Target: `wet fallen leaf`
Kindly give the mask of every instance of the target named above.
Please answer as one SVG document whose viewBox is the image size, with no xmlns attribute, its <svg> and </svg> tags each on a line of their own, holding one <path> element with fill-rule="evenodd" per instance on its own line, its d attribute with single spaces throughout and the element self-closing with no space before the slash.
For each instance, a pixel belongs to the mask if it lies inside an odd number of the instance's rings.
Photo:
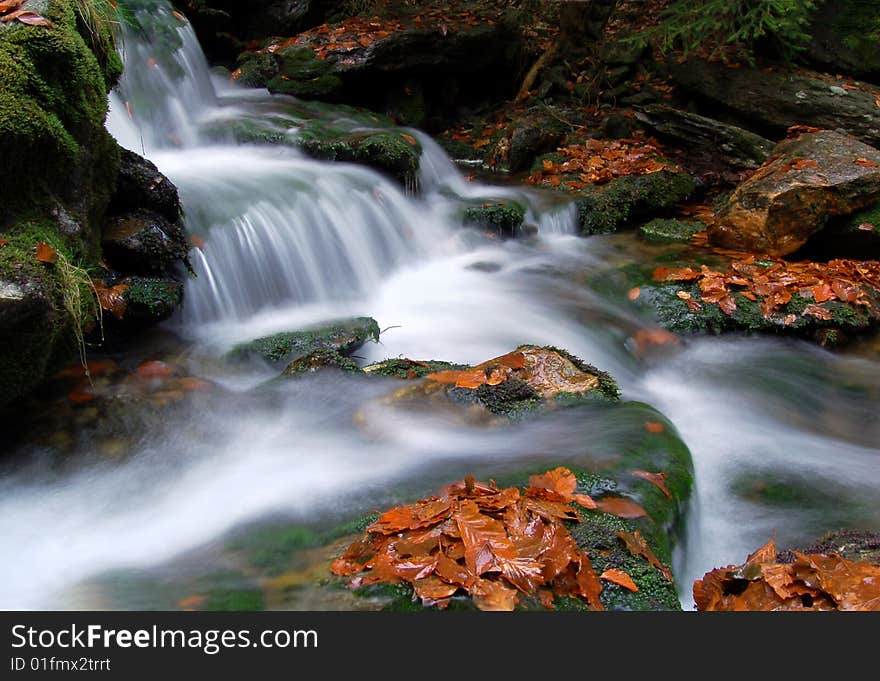
<svg viewBox="0 0 880 681">
<path fill-rule="evenodd" d="M 208 600 L 207 596 L 203 595 L 195 594 L 179 599 L 176 604 L 179 609 L 186 611 L 196 611 L 201 609 Z"/>
<path fill-rule="evenodd" d="M 0 247 L 6 246 L 9 242 L 9 240 L 4 238 L 0 238 Z"/>
<path fill-rule="evenodd" d="M 36 260 L 45 263 L 55 263 L 58 259 L 58 252 L 51 246 L 44 242 L 39 242 L 37 245 L 35 257 Z"/>
<path fill-rule="evenodd" d="M 597 509 L 603 512 L 627 519 L 635 519 L 648 516 L 645 510 L 639 503 L 625 497 L 604 497 L 595 501 Z"/>
<path fill-rule="evenodd" d="M 659 422 L 645 422 L 645 428 L 648 432 L 656 434 L 661 433 L 665 431 L 665 425 Z"/>
<path fill-rule="evenodd" d="M 652 274 L 653 280 L 658 282 L 675 281 L 685 281 L 697 279 L 702 275 L 701 271 L 689 267 L 683 268 L 675 268 L 657 267 Z"/>
<path fill-rule="evenodd" d="M 869 223 L 861 223 L 858 225 L 858 229 L 862 231 L 873 231 L 875 228 L 873 224 Z"/>
<path fill-rule="evenodd" d="M 108 288 L 103 282 L 93 282 L 94 287 L 100 307 L 104 310 L 110 312 L 117 320 L 122 320 L 125 314 L 126 308 L 126 303 L 124 295 L 128 288 L 128 284 L 118 284 Z"/>
<path fill-rule="evenodd" d="M 629 575 L 624 571 L 617 569 L 607 569 L 600 575 L 600 579 L 612 582 L 633 592 L 638 592 L 638 587 Z"/>
<path fill-rule="evenodd" d="M 649 563 L 660 571 L 668 581 L 672 581 L 672 574 L 669 568 L 659 561 L 639 530 L 632 533 L 618 532 L 617 537 L 623 541 L 630 553 L 645 558 Z"/>
<path fill-rule="evenodd" d="M 639 470 L 635 470 L 630 473 L 636 477 L 646 480 L 657 487 L 668 498 L 672 497 L 671 493 L 666 485 L 667 473 L 663 472 L 655 473 Z"/>
<path fill-rule="evenodd" d="M 401 137 L 411 146 L 417 146 L 417 141 L 415 137 L 409 134 L 405 133 L 401 133 Z"/>
<path fill-rule="evenodd" d="M 810 304 L 805 307 L 801 315 L 807 315 L 825 321 L 831 320 L 831 312 L 827 309 L 814 304 Z"/>
<path fill-rule="evenodd" d="M 854 161 L 855 164 L 865 168 L 873 169 L 874 168 L 880 167 L 880 164 L 865 158 L 856 158 Z"/>
<path fill-rule="evenodd" d="M 627 296 L 630 301 L 634 301 L 638 299 L 642 290 L 638 287 L 634 287 L 629 290 Z"/>
</svg>

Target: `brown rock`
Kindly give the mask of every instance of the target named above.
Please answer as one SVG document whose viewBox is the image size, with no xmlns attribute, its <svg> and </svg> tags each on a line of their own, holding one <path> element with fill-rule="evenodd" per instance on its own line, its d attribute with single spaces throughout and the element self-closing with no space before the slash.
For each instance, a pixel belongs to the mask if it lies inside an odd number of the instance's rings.
<svg viewBox="0 0 880 681">
<path fill-rule="evenodd" d="M 880 151 L 843 134 L 829 131 L 821 131 L 782 142 L 776 147 L 770 160 L 738 187 L 709 229 L 709 237 L 712 244 L 781 256 L 792 253 L 802 246 L 810 236 L 823 228 L 830 217 L 847 215 L 880 201 Z"/>
</svg>

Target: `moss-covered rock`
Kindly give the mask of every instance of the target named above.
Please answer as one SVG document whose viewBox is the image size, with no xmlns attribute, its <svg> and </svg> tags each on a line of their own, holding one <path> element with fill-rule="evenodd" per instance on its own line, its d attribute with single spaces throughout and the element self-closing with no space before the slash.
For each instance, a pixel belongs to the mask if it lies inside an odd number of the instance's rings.
<svg viewBox="0 0 880 681">
<path fill-rule="evenodd" d="M 560 348 L 523 345 L 507 355 L 483 363 L 477 366 L 450 371 L 441 370 L 437 375 L 400 389 L 385 399 L 392 404 L 424 409 L 445 403 L 478 408 L 486 414 L 517 420 L 550 410 L 598 400 L 617 400 L 621 391 L 613 377 Z M 505 379 L 498 380 L 502 373 Z M 479 380 L 485 374 L 486 380 Z"/>
<path fill-rule="evenodd" d="M 375 363 L 363 367 L 363 371 L 372 376 L 378 376 L 402 379 L 412 379 L 421 378 L 429 374 L 444 370 L 461 370 L 467 366 L 448 362 L 432 360 L 428 361 L 421 361 L 402 358 L 394 358 Z"/>
<path fill-rule="evenodd" d="M 368 130 L 352 132 L 337 128 L 318 121 L 308 121 L 300 131 L 298 139 L 299 146 L 309 155 L 317 159 L 358 163 L 371 167 L 384 173 L 406 186 L 413 186 L 417 178 L 421 153 L 421 146 L 415 138 L 400 130 Z"/>
<path fill-rule="evenodd" d="M 493 203 L 485 203 L 479 206 L 472 206 L 465 209 L 462 217 L 463 223 L 467 226 L 473 226 L 480 229 L 493 232 L 503 237 L 516 237 L 523 231 L 526 208 L 520 203 L 512 201 Z"/>
<path fill-rule="evenodd" d="M 684 221 L 672 219 L 655 219 L 639 227 L 639 235 L 646 241 L 659 244 L 674 243 L 689 243 L 694 235 L 705 230 L 705 226 L 702 222 L 694 221 Z"/>
<path fill-rule="evenodd" d="M 363 372 L 356 362 L 342 354 L 334 348 L 321 348 L 306 355 L 293 360 L 285 369 L 282 375 L 286 377 L 294 377 L 324 369 L 333 368 L 349 373 L 358 374 Z"/>
<path fill-rule="evenodd" d="M 835 553 L 850 561 L 865 562 L 880 564 L 880 532 L 868 530 L 846 529 L 832 531 L 807 546 L 799 547 L 795 550 L 807 554 L 828 554 Z M 778 558 L 783 562 L 793 562 L 795 557 L 792 551 L 781 551 Z"/>
<path fill-rule="evenodd" d="M 2 305 L 7 311 L 0 324 L 0 407 L 37 386 L 47 373 L 75 349 L 75 334 L 96 321 L 97 311 L 86 271 L 99 262 L 100 227 L 116 183 L 119 149 L 104 127 L 108 90 L 122 71 L 108 25 L 89 30 L 77 16 L 78 5 L 71 0 L 27 1 L 21 9 L 37 12 L 51 21 L 51 26 L 32 26 L 16 21 L 0 23 L 0 156 L 9 170 L 0 184 L 0 236 L 7 244 L 0 248 L 0 279 L 4 292 Z M 59 253 L 55 263 L 39 263 L 34 258 L 39 242 L 48 244 Z"/>
<path fill-rule="evenodd" d="M 184 287 L 181 283 L 170 277 L 143 277 L 134 276 L 123 279 L 121 283 L 128 285 L 122 296 L 126 307 L 123 320 L 126 324 L 136 327 L 152 325 L 170 318 L 176 309 L 182 304 Z"/>
<path fill-rule="evenodd" d="M 239 360 L 256 356 L 273 363 L 290 362 L 322 349 L 331 349 L 348 356 L 369 340 L 378 342 L 380 331 L 376 321 L 366 317 L 360 317 L 324 324 L 301 330 L 275 334 L 235 346 L 227 355 L 228 359 Z"/>
<path fill-rule="evenodd" d="M 695 189 L 694 181 L 688 174 L 665 170 L 645 175 L 633 175 L 621 177 L 600 188 L 585 191 L 577 201 L 580 227 L 583 235 L 611 233 L 642 220 L 663 216 L 688 197 Z"/>
<path fill-rule="evenodd" d="M 307 47 L 290 47 L 276 53 L 279 74 L 266 81 L 266 86 L 272 93 L 285 94 L 308 99 L 333 100 L 343 86 L 341 78 L 333 72 L 333 64 L 318 59 L 313 50 Z M 264 64 L 261 60 L 255 59 L 250 61 L 255 64 Z"/>
<path fill-rule="evenodd" d="M 257 52 L 244 52 L 239 57 L 237 70 L 235 74 L 235 81 L 245 87 L 252 87 L 256 88 L 267 87 L 270 80 L 278 76 L 278 63 L 272 54 Z"/>
<path fill-rule="evenodd" d="M 688 305 L 687 296 L 699 303 L 702 293 L 698 285 L 692 282 L 656 282 L 651 275 L 658 266 L 677 268 L 695 266 L 694 254 L 670 254 L 665 257 L 604 271 L 591 277 L 589 285 L 600 292 L 621 301 L 631 289 L 639 288 L 639 295 L 634 305 L 664 328 L 679 334 L 740 332 L 781 334 L 797 336 L 829 345 L 842 344 L 848 336 L 874 328 L 880 321 L 880 292 L 869 293 L 872 305 L 861 305 L 832 300 L 817 305 L 829 312 L 830 319 L 826 320 L 814 315 L 803 314 L 807 306 L 816 304 L 813 299 L 795 295 L 767 318 L 760 309 L 764 298 L 758 295 L 754 301 L 737 292 L 731 292 L 737 308 L 732 314 L 724 314 L 717 304 L 701 303 L 699 307 Z M 707 255 L 699 257 L 698 263 L 724 268 L 723 257 Z"/>
</svg>

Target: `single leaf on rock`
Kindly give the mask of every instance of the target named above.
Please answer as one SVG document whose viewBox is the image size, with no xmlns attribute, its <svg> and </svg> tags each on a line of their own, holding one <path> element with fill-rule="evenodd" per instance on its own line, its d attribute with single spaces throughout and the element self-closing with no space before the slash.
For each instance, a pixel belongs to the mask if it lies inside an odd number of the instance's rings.
<svg viewBox="0 0 880 681">
<path fill-rule="evenodd" d="M 529 478 L 529 487 L 542 488 L 554 491 L 563 496 L 569 496 L 573 494 L 577 486 L 577 481 L 575 475 L 568 469 L 563 467 L 559 467 L 540 475 L 531 475 Z"/>
<path fill-rule="evenodd" d="M 814 304 L 810 304 L 805 307 L 801 315 L 808 315 L 824 321 L 831 321 L 831 312 L 827 309 Z"/>
<path fill-rule="evenodd" d="M 634 476 L 645 480 L 656 486 L 668 498 L 672 497 L 671 493 L 666 485 L 667 473 L 663 472 L 655 473 L 639 470 L 635 470 L 630 473 Z"/>
<path fill-rule="evenodd" d="M 683 268 L 673 268 L 659 267 L 654 270 L 652 276 L 653 280 L 660 282 L 687 281 L 697 279 L 701 276 L 701 271 L 689 267 Z"/>
<path fill-rule="evenodd" d="M 638 587 L 629 575 L 624 571 L 617 569 L 607 569 L 600 575 L 600 579 L 609 581 L 627 589 L 632 592 L 638 592 Z"/>
<path fill-rule="evenodd" d="M 645 429 L 650 433 L 656 434 L 661 433 L 665 431 L 665 425 L 659 422 L 645 422 Z"/>
<path fill-rule="evenodd" d="M 641 556 L 646 559 L 649 563 L 660 571 L 668 581 L 672 581 L 672 574 L 669 568 L 659 561 L 639 530 L 632 533 L 622 532 L 618 532 L 617 536 L 623 541 L 629 551 L 634 555 Z"/>
<path fill-rule="evenodd" d="M 103 282 L 93 282 L 93 284 L 97 297 L 101 309 L 110 312 L 117 320 L 122 320 L 126 311 L 126 303 L 124 295 L 128 288 L 128 284 L 117 284 L 111 287 L 107 287 Z"/>
<path fill-rule="evenodd" d="M 645 509 L 639 504 L 632 500 L 625 497 L 621 497 L 609 496 L 596 500 L 597 509 L 603 512 L 627 519 L 636 519 L 647 516 Z"/>
</svg>

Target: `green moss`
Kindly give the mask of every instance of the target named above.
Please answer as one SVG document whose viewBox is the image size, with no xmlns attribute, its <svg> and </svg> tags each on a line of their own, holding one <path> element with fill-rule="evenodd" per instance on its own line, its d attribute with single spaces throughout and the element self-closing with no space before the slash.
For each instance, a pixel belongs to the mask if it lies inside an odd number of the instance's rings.
<svg viewBox="0 0 880 681">
<path fill-rule="evenodd" d="M 342 87 L 343 83 L 339 76 L 332 72 L 333 67 L 329 62 L 318 59 L 312 49 L 307 47 L 291 47 L 277 54 L 278 68 L 281 72 L 267 81 L 266 85 L 271 92 L 306 98 L 332 98 Z M 260 64 L 261 74 L 267 72 L 265 63 L 261 60 L 251 60 Z"/>
<path fill-rule="evenodd" d="M 0 217 L 14 214 L 48 198 L 52 194 L 74 199 L 83 191 L 77 177 L 88 173 L 91 159 L 89 149 L 93 142 L 104 135 L 103 122 L 106 113 L 108 88 L 104 69 L 79 32 L 71 0 L 54 0 L 45 14 L 53 23 L 52 28 L 28 26 L 14 21 L 0 26 L 0 122 L 0 156 L 17 171 L 8 175 L 0 188 Z"/>
<path fill-rule="evenodd" d="M 314 372 L 321 369 L 334 368 L 347 373 L 362 374 L 363 372 L 357 363 L 332 348 L 321 348 L 302 357 L 297 358 L 288 365 L 282 375 L 286 377 L 293 377 Z"/>
<path fill-rule="evenodd" d="M 328 348 L 337 350 L 345 356 L 369 340 L 378 342 L 380 331 L 376 321 L 365 316 L 331 323 L 299 331 L 283 332 L 235 346 L 226 356 L 230 359 L 242 359 L 253 356 L 258 356 L 270 362 L 290 361 L 297 357 L 301 357 L 319 349 Z"/>
<path fill-rule="evenodd" d="M 252 87 L 256 88 L 267 87 L 268 82 L 278 75 L 278 65 L 273 55 L 253 52 L 246 52 L 239 56 L 238 65 L 239 69 L 236 82 L 245 87 Z"/>
<path fill-rule="evenodd" d="M 603 188 L 584 191 L 577 201 L 581 231 L 585 235 L 612 233 L 640 219 L 656 217 L 670 211 L 692 193 L 695 187 L 693 179 L 685 173 L 663 171 L 646 175 L 632 175 L 618 178 Z"/>
<path fill-rule="evenodd" d="M 494 231 L 503 236 L 515 236 L 522 228 L 526 213 L 526 209 L 522 204 L 515 202 L 500 202 L 492 204 L 486 204 L 466 208 L 462 217 L 464 225 L 471 225 L 486 230 Z"/>
<path fill-rule="evenodd" d="M 688 243 L 696 233 L 705 231 L 706 227 L 702 222 L 694 221 L 683 221 L 671 219 L 655 219 L 639 227 L 639 235 L 645 240 L 651 243 Z"/>
<path fill-rule="evenodd" d="M 309 121 L 300 131 L 299 144 L 306 153 L 318 159 L 358 163 L 372 167 L 383 172 L 407 186 L 413 186 L 417 177 L 421 152 L 421 147 L 416 139 L 401 130 L 347 132 L 318 121 Z"/>
<path fill-rule="evenodd" d="M 321 536 L 311 529 L 298 525 L 280 524 L 255 529 L 249 528 L 238 534 L 228 542 L 227 547 L 232 551 L 242 554 L 250 565 L 270 575 L 282 574 L 288 568 L 291 558 L 295 552 L 320 544 Z"/>
<path fill-rule="evenodd" d="M 421 378 L 429 374 L 444 370 L 452 370 L 465 368 L 465 365 L 433 360 L 427 361 L 418 361 L 402 358 L 388 359 L 363 367 L 363 371 L 373 376 L 381 376 L 402 379 L 410 379 Z"/>
<path fill-rule="evenodd" d="M 183 288 L 181 284 L 173 280 L 162 278 L 132 277 L 127 280 L 128 287 L 122 296 L 127 306 L 126 316 L 145 321 L 156 322 L 166 319 L 179 307 L 183 300 Z"/>
</svg>

